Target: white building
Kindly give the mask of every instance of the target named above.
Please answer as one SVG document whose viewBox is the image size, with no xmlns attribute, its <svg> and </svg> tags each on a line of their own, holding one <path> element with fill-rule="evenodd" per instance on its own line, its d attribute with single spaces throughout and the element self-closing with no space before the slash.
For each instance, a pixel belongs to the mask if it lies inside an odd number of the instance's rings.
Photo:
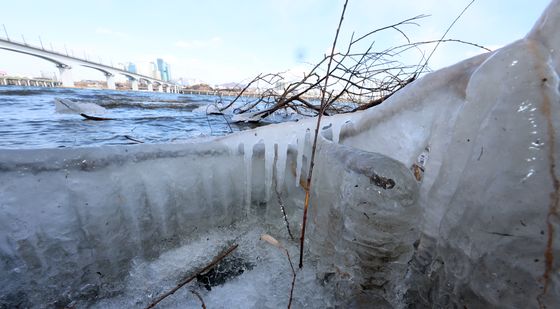
<svg viewBox="0 0 560 309">
<path fill-rule="evenodd" d="M 157 79 L 161 79 L 161 77 L 160 73 L 157 69 L 157 64 L 153 61 L 148 62 L 144 61 L 145 62 L 136 62 L 137 73 L 141 75 L 143 75 Z"/>
</svg>

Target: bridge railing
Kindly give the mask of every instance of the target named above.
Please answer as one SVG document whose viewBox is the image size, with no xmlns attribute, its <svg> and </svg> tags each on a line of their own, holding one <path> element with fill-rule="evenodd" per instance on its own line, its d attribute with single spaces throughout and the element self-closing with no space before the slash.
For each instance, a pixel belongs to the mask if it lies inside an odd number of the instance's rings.
<svg viewBox="0 0 560 309">
<path fill-rule="evenodd" d="M 8 42 L 14 44 L 34 49 L 39 50 L 45 51 L 62 56 L 70 57 L 88 61 L 86 57 L 82 58 L 78 56 L 74 56 L 74 54 L 70 55 L 67 50 L 64 52 L 58 51 L 51 45 L 51 49 L 45 48 L 41 42 L 41 46 L 27 43 L 27 41 L 23 39 L 22 41 L 15 40 L 8 37 L 9 38 L 0 38 L 0 41 Z"/>
</svg>

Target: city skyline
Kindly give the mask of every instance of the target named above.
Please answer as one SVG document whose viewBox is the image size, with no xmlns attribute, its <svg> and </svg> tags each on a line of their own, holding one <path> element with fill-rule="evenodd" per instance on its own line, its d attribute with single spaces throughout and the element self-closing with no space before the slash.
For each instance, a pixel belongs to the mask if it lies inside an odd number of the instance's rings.
<svg viewBox="0 0 560 309">
<path fill-rule="evenodd" d="M 117 1 L 102 0 L 93 7 L 77 1 L 58 0 L 53 2 L 32 1 L 7 5 L 0 13 L 0 23 L 4 24 L 11 39 L 37 45 L 41 43 L 60 51 L 66 50 L 79 57 L 83 54 L 93 60 L 108 64 L 152 62 L 163 59 L 173 71 L 172 79 L 195 79 L 213 84 L 247 80 L 262 72 L 290 71 L 302 75 L 309 63 L 318 62 L 332 43 L 343 1 L 294 0 L 276 1 L 255 1 L 218 3 L 211 1 L 201 3 L 190 1 L 168 1 L 156 11 L 145 1 L 137 1 L 134 6 Z M 407 35 L 414 41 L 439 39 L 448 27 L 470 1 L 456 1 L 444 5 L 434 0 L 419 2 L 396 0 L 388 4 L 362 0 L 350 1 L 341 31 L 340 47 L 345 45 L 353 31 L 358 35 L 419 14 L 432 14 L 418 21 L 420 26 L 405 27 Z M 478 1 L 473 4 L 446 37 L 473 42 L 494 49 L 524 36 L 550 1 L 540 0 L 529 3 L 520 1 Z M 10 74 L 39 75 L 43 72 L 56 72 L 54 65 L 38 58 L 0 50 L 0 70 Z M 446 44 L 439 47 L 431 60 L 430 66 L 436 69 L 480 53 L 480 49 L 460 44 Z M 402 43 L 404 38 L 393 30 L 381 34 L 376 42 L 380 48 Z M 79 67 L 74 73 L 75 79 L 103 79 L 102 73 Z M 0 37 L 5 37 L 4 31 L 0 28 Z M 427 52 L 434 46 L 425 46 Z"/>
</svg>

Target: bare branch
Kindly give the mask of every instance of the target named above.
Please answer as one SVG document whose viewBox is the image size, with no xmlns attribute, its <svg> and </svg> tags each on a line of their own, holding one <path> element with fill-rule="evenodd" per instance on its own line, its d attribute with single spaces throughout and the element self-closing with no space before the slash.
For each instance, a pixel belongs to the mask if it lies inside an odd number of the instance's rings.
<svg viewBox="0 0 560 309">
<path fill-rule="evenodd" d="M 462 11 L 454 20 L 446 30 L 436 45 L 425 61 L 423 66 L 422 66 L 420 71 L 423 71 L 424 69 L 428 64 L 428 63 L 432 56 L 434 54 L 438 47 L 440 42 L 445 38 L 447 34 L 455 24 L 463 15 L 466 11 L 475 1 L 476 0 L 472 0 Z"/>
<path fill-rule="evenodd" d="M 464 44 L 491 51 L 481 45 L 457 39 L 445 39 L 415 42 L 406 33 L 406 27 L 418 25 L 418 21 L 428 16 L 419 15 L 390 25 L 370 31 L 356 38 L 354 33 L 351 34 L 350 40 L 343 52 L 337 52 L 333 49 L 329 55 L 324 55 L 318 63 L 310 65 L 308 72 L 298 79 L 293 80 L 281 73 L 259 75 L 248 85 L 255 85 L 261 81 L 269 87 L 265 89 L 258 89 L 258 98 L 246 101 L 242 106 L 235 110 L 240 113 L 252 113 L 247 117 L 238 117 L 242 120 L 259 121 L 281 110 L 293 112 L 304 116 L 329 115 L 367 109 L 383 102 L 394 93 L 418 78 L 427 71 L 429 59 L 433 52 L 427 57 L 422 46 L 431 44 L 452 43 Z M 393 30 L 398 32 L 405 38 L 407 43 L 390 47 L 380 51 L 375 50 L 374 36 L 382 31 Z M 405 64 L 400 61 L 411 56 L 418 58 L 418 64 Z M 322 95 L 330 94 L 332 98 L 325 101 Z M 240 93 L 229 106 L 239 99 Z M 337 28 L 337 36 L 341 29 Z M 242 91 L 248 91 L 248 86 Z"/>
<path fill-rule="evenodd" d="M 190 292 L 198 298 L 201 303 L 202 309 L 206 309 L 206 306 L 204 301 L 202 297 L 198 292 L 194 290 L 190 290 Z"/>
<path fill-rule="evenodd" d="M 234 244 L 226 250 L 219 254 L 207 265 L 203 268 L 197 271 L 193 274 L 178 284 L 178 285 L 168 292 L 165 293 L 159 297 L 147 306 L 146 309 L 149 309 L 154 307 L 160 302 L 167 297 L 173 294 L 182 287 L 193 280 L 199 275 L 208 271 L 213 268 L 223 259 L 236 249 L 237 249 L 238 245 Z"/>
<path fill-rule="evenodd" d="M 309 171 L 307 179 L 307 187 L 306 191 L 302 223 L 302 229 L 300 241 L 299 269 L 303 267 L 303 259 L 304 247 L 305 233 L 307 218 L 307 213 L 309 205 L 309 201 L 311 188 L 311 183 L 315 157 L 316 153 L 316 148 L 322 116 L 328 105 L 325 99 L 325 95 L 327 92 L 328 79 L 329 75 L 327 74 L 325 78 L 324 88 L 322 89 L 321 104 L 321 109 L 317 119 L 317 123 L 314 136 Z M 331 54 L 327 67 L 327 73 L 329 73 L 339 34 L 348 2 L 348 0 L 346 0 L 341 14 L 339 24 L 337 28 L 335 37 L 332 45 Z"/>
</svg>

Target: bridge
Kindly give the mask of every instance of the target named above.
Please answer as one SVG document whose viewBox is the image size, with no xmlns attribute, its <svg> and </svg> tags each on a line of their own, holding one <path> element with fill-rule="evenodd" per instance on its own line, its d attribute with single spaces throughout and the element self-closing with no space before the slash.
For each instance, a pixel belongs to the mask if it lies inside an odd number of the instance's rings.
<svg viewBox="0 0 560 309">
<path fill-rule="evenodd" d="M 47 50 L 42 47 L 34 46 L 24 43 L 17 42 L 7 39 L 0 38 L 0 49 L 2 49 L 24 54 L 40 58 L 52 62 L 59 70 L 60 81 L 63 87 L 74 87 L 74 81 L 72 77 L 71 70 L 73 66 L 82 66 L 100 71 L 105 75 L 108 89 L 116 89 L 115 82 L 115 76 L 120 75 L 126 76 L 131 83 L 132 90 L 138 90 L 138 86 L 141 81 L 147 84 L 148 91 L 153 91 L 156 85 L 159 92 L 177 92 L 179 88 L 175 84 L 165 81 L 160 80 L 147 76 L 131 72 L 118 68 L 89 60 L 76 57 L 61 53 L 51 50 Z"/>
</svg>

